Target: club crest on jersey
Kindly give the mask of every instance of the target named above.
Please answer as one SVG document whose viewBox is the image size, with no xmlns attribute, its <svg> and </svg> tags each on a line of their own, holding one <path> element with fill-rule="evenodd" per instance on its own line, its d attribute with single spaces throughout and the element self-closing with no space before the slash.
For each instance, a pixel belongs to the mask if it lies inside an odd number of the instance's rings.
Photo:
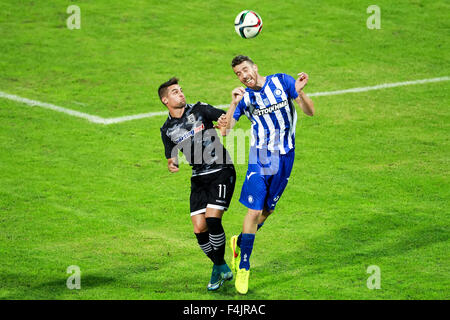
<svg viewBox="0 0 450 320">
<path fill-rule="evenodd" d="M 192 124 L 194 124 L 196 120 L 194 114 L 190 114 L 187 118 L 187 123 Z"/>
<path fill-rule="evenodd" d="M 276 89 L 274 92 L 275 96 L 279 97 L 280 96 L 282 95 L 282 91 L 280 89 Z"/>
</svg>

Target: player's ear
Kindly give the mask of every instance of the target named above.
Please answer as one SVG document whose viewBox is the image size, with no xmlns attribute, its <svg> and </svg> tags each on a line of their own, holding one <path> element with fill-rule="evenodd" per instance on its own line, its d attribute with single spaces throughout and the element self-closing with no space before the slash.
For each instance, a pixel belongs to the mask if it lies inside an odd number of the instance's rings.
<svg viewBox="0 0 450 320">
<path fill-rule="evenodd" d="M 168 100 L 168 98 L 166 97 L 162 97 L 161 100 L 163 103 L 163 104 L 167 106 Z"/>
</svg>

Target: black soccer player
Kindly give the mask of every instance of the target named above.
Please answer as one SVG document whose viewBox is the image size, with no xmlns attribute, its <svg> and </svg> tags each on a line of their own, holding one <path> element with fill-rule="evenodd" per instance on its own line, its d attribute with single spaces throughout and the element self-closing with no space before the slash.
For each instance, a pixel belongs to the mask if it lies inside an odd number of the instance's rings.
<svg viewBox="0 0 450 320">
<path fill-rule="evenodd" d="M 168 160 L 168 170 L 173 173 L 179 171 L 178 162 L 178 151 L 181 150 L 192 169 L 190 203 L 190 214 L 197 240 L 200 247 L 213 263 L 211 278 L 207 290 L 216 290 L 227 280 L 231 280 L 233 275 L 224 258 L 226 240 L 222 222 L 223 212 L 228 209 L 234 191 L 236 176 L 234 166 L 228 153 L 220 141 L 215 128 L 225 129 L 225 111 L 215 108 L 211 105 L 199 102 L 195 104 L 187 104 L 186 100 L 177 78 L 172 78 L 159 86 L 158 93 L 161 101 L 169 109 L 169 115 L 161 129 L 161 135 L 165 150 L 165 155 Z M 217 121 L 218 125 L 214 126 L 213 121 Z"/>
</svg>

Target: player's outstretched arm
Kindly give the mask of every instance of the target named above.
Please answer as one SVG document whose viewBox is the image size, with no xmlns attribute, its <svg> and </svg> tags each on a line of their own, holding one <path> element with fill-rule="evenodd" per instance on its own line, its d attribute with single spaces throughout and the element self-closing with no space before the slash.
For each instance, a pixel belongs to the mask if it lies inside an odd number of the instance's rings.
<svg viewBox="0 0 450 320">
<path fill-rule="evenodd" d="M 224 137 L 227 133 L 227 131 L 232 129 L 236 123 L 236 121 L 233 117 L 234 111 L 235 113 L 236 108 L 240 101 L 243 97 L 245 90 L 243 87 L 238 87 L 233 90 L 232 91 L 232 100 L 230 104 L 230 106 L 226 114 L 226 130 L 222 131 L 221 132 Z"/>
<path fill-rule="evenodd" d="M 168 170 L 172 173 L 178 172 L 179 170 L 178 164 L 178 160 L 175 156 L 174 158 L 169 158 L 168 161 Z"/>
<path fill-rule="evenodd" d="M 303 72 L 298 74 L 298 78 L 295 83 L 295 88 L 298 94 L 298 96 L 295 100 L 305 114 L 309 116 L 313 116 L 315 112 L 314 105 L 313 101 L 303 92 L 303 89 L 306 85 L 309 79 L 309 77 L 305 72 L 304 74 Z"/>
</svg>

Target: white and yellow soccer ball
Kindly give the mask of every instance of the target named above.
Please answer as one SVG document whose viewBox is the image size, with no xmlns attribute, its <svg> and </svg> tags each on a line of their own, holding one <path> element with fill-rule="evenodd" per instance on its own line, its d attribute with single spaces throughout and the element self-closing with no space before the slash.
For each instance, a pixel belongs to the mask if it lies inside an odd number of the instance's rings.
<svg viewBox="0 0 450 320">
<path fill-rule="evenodd" d="M 263 24 L 261 17 L 255 12 L 250 10 L 244 10 L 237 15 L 235 21 L 235 29 L 238 34 L 243 38 L 247 39 L 256 37 L 261 31 Z"/>
</svg>

